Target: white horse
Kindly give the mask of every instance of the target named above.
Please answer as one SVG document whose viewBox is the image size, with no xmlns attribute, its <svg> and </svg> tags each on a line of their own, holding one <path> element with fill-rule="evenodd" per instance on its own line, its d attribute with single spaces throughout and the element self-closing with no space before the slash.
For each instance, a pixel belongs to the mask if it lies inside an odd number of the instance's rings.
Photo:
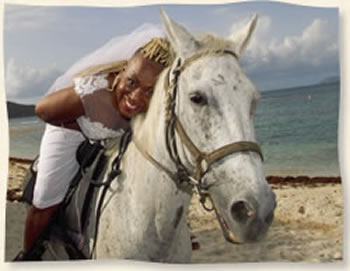
<svg viewBox="0 0 350 271">
<path fill-rule="evenodd" d="M 239 64 L 239 58 L 246 46 L 256 25 L 257 17 L 253 17 L 244 29 L 228 40 L 208 35 L 203 39 L 197 39 L 183 27 L 169 19 L 163 10 L 162 18 L 171 44 L 177 56 L 172 67 L 163 72 L 158 80 L 148 112 L 136 118 L 132 124 L 134 134 L 121 163 L 122 174 L 110 186 L 105 196 L 99 224 L 94 257 L 99 258 L 130 259 L 161 262 L 189 262 L 191 255 L 190 233 L 185 220 L 194 187 L 204 199 L 211 200 L 226 239 L 234 244 L 258 240 L 265 234 L 272 220 L 275 206 L 275 196 L 264 178 L 262 155 L 260 149 L 255 142 L 255 134 L 253 121 L 255 106 L 259 97 L 259 93 L 250 80 L 246 77 Z M 111 157 L 104 182 L 111 170 L 115 154 Z"/>
</svg>

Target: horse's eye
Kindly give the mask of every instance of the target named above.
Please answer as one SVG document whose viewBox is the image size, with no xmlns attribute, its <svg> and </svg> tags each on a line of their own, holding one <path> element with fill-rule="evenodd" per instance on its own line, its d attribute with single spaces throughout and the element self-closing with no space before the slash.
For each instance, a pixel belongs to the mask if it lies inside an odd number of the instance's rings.
<svg viewBox="0 0 350 271">
<path fill-rule="evenodd" d="M 207 103 L 207 98 L 202 94 L 197 92 L 190 95 L 190 100 L 194 103 L 200 105 L 206 105 Z"/>
</svg>

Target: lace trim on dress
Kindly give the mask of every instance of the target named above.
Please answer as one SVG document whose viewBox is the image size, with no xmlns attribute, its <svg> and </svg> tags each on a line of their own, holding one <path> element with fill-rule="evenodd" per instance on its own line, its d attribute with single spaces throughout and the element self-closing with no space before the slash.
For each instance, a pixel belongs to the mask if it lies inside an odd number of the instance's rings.
<svg viewBox="0 0 350 271">
<path fill-rule="evenodd" d="M 103 75 L 91 75 L 83 77 L 78 77 L 74 78 L 74 83 L 75 87 L 74 88 L 80 97 L 90 94 L 99 89 L 104 88 L 108 88 L 109 84 L 108 80 L 106 79 L 107 75 L 105 74 L 101 74 Z"/>
<path fill-rule="evenodd" d="M 77 119 L 77 121 L 82 131 L 89 139 L 93 139 L 97 140 L 121 136 L 123 133 L 123 129 L 114 130 L 107 127 L 102 124 L 103 123 L 91 121 L 88 117 L 84 116 L 82 116 Z"/>
</svg>

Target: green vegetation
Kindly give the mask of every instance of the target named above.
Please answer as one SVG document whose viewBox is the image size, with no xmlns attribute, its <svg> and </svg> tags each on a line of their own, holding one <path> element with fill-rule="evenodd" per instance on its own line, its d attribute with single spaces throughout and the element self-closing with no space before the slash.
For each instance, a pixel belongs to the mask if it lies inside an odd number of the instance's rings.
<svg viewBox="0 0 350 271">
<path fill-rule="evenodd" d="M 26 117 L 35 116 L 35 106 L 33 105 L 27 105 L 19 104 L 11 102 L 7 102 L 8 117 L 11 118 Z"/>
</svg>

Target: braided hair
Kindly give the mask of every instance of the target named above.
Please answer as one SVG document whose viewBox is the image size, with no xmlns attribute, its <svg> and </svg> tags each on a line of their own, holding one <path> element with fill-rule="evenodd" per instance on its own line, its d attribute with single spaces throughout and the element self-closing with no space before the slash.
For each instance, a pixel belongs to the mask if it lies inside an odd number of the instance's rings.
<svg viewBox="0 0 350 271">
<path fill-rule="evenodd" d="M 141 53 L 144 57 L 162 65 L 164 68 L 169 66 L 172 62 L 174 58 L 174 54 L 170 46 L 169 41 L 163 38 L 154 38 L 139 48 L 134 54 Z M 76 76 L 84 76 L 100 74 L 116 73 L 117 75 L 121 71 L 126 64 L 128 60 L 121 60 L 112 62 L 105 64 L 93 66 L 86 69 L 76 74 Z M 116 82 L 114 82 L 113 87 L 115 86 Z"/>
</svg>

